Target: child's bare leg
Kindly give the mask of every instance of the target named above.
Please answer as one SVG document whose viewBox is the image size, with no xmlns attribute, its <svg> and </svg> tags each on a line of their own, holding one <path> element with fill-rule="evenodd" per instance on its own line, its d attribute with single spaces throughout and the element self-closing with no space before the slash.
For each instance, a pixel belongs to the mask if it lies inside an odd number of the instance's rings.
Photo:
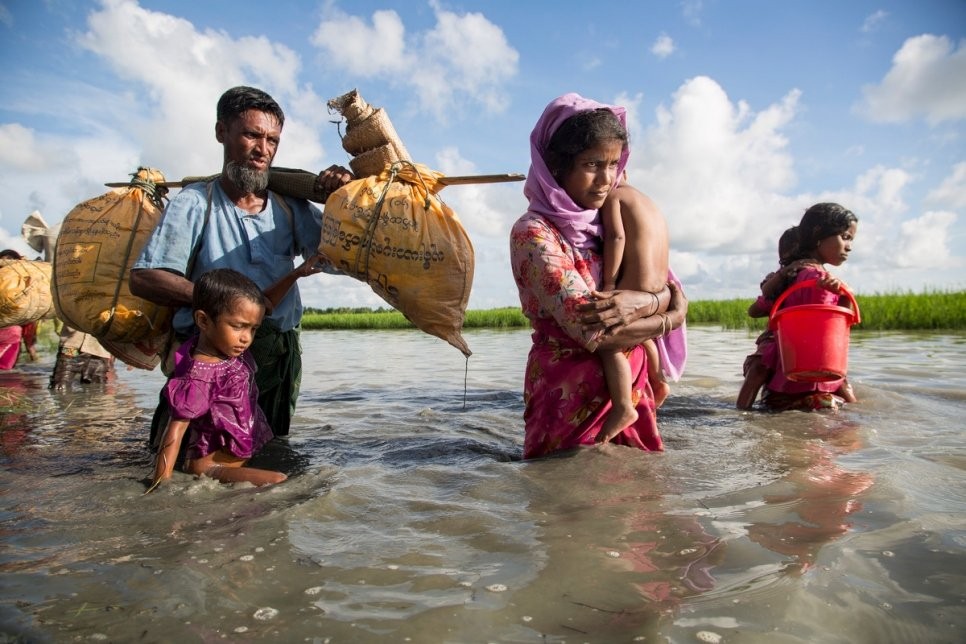
<svg viewBox="0 0 966 644">
<path fill-rule="evenodd" d="M 740 389 L 736 402 L 736 408 L 744 410 L 751 409 L 758 396 L 760 390 L 768 381 L 771 377 L 771 370 L 765 366 L 757 354 L 753 354 L 746 359 L 745 366 L 746 377 Z"/>
<path fill-rule="evenodd" d="M 670 393 L 670 386 L 665 380 L 662 373 L 659 354 L 656 343 L 651 339 L 642 344 L 643 346 L 647 360 L 647 376 L 653 392 L 655 400 L 655 407 L 659 409 Z"/>
<path fill-rule="evenodd" d="M 286 480 L 287 476 L 280 472 L 249 467 L 245 467 L 246 460 L 237 458 L 221 452 L 215 452 L 199 459 L 194 459 L 186 463 L 185 469 L 190 473 L 200 476 L 204 475 L 224 483 L 247 482 L 260 486 L 280 483 Z"/>
<path fill-rule="evenodd" d="M 597 437 L 597 442 L 607 442 L 616 436 L 624 429 L 635 422 L 638 418 L 638 413 L 632 401 L 632 382 L 630 366 L 624 354 L 619 351 L 608 352 L 599 351 L 605 379 L 612 402 L 612 407 Z"/>
<path fill-rule="evenodd" d="M 256 486 L 271 485 L 283 482 L 287 479 L 286 475 L 280 472 L 242 466 L 214 465 L 204 474 L 223 483 L 248 482 Z"/>
</svg>

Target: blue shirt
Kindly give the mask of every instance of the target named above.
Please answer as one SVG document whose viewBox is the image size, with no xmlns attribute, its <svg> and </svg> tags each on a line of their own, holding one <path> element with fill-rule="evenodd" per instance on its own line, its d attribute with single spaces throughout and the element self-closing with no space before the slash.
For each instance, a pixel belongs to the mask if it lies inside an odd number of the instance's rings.
<svg viewBox="0 0 966 644">
<path fill-rule="evenodd" d="M 188 279 L 194 281 L 203 273 L 216 268 L 234 269 L 249 277 L 262 289 L 269 287 L 294 269 L 296 257 L 306 258 L 317 253 L 321 235 L 321 211 L 307 200 L 291 198 L 284 201 L 291 208 L 291 217 L 279 202 L 281 196 L 270 192 L 264 211 L 253 214 L 240 209 L 226 196 L 216 179 L 212 191 L 212 205 L 207 227 L 204 222 L 208 199 L 207 183 L 197 183 L 184 187 L 169 203 L 160 222 L 151 235 L 132 269 L 166 269 L 185 276 L 190 255 L 205 228 L 204 236 Z M 301 298 L 296 283 L 267 318 L 273 320 L 283 333 L 299 325 L 302 314 Z M 179 333 L 190 333 L 193 326 L 191 307 L 182 307 L 175 314 L 173 325 Z"/>
</svg>

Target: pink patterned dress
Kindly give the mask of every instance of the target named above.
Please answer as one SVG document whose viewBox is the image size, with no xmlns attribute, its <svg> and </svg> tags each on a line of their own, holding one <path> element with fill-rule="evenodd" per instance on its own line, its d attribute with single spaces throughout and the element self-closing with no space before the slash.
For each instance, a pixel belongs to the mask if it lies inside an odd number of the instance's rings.
<svg viewBox="0 0 966 644">
<path fill-rule="evenodd" d="M 510 246 L 512 269 L 519 292 L 523 313 L 531 320 L 533 344 L 528 359 L 524 385 L 525 425 L 524 458 L 534 458 L 584 445 L 592 445 L 612 405 L 599 359 L 590 349 L 596 348 L 600 333 L 585 334 L 580 327 L 577 305 L 586 301 L 601 279 L 603 260 L 599 252 L 592 250 L 579 251 L 569 244 L 544 217 L 529 211 L 511 229 Z M 641 346 L 626 351 L 633 375 L 632 393 L 640 418 L 614 439 L 614 443 L 655 451 L 663 450 L 663 443 L 658 431 L 653 393 L 648 382 L 646 356 Z"/>
</svg>

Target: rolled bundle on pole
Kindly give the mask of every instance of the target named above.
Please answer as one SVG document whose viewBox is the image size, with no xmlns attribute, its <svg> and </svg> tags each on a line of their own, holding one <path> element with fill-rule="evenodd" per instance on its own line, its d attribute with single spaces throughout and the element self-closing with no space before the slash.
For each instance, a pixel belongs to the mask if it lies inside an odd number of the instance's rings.
<svg viewBox="0 0 966 644">
<path fill-rule="evenodd" d="M 357 178 L 378 175 L 393 163 L 400 161 L 411 161 L 410 155 L 395 130 L 384 108 L 373 108 L 354 90 L 329 100 L 326 106 L 342 115 L 346 122 L 346 133 L 342 139 L 343 149 L 353 156 L 349 163 L 351 169 Z"/>
</svg>

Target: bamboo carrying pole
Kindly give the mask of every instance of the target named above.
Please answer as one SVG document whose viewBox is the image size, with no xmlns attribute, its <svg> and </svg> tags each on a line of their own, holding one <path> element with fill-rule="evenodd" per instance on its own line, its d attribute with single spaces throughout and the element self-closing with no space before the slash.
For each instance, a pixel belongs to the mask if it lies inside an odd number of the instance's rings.
<svg viewBox="0 0 966 644">
<path fill-rule="evenodd" d="M 331 112 L 338 112 L 346 121 L 346 134 L 342 138 L 343 148 L 353 156 L 350 165 L 354 176 L 358 179 L 379 174 L 395 162 L 411 162 L 408 153 L 395 131 L 384 109 L 371 107 L 354 88 L 349 92 L 328 101 L 327 106 Z M 304 170 L 284 168 L 270 168 L 268 188 L 283 195 L 324 203 L 329 195 L 321 190 L 317 184 L 318 175 Z M 526 178 L 521 174 L 497 174 L 438 177 L 435 182 L 440 186 L 520 181 Z M 156 183 L 160 188 L 180 188 L 191 183 L 209 180 L 219 175 L 185 177 L 181 181 Z M 130 184 L 117 182 L 104 184 L 112 188 L 123 188 Z"/>
<path fill-rule="evenodd" d="M 478 184 L 521 181 L 525 179 L 525 175 L 518 173 L 505 173 L 501 174 L 470 175 L 454 176 L 442 176 L 436 182 L 442 186 Z M 191 183 L 203 181 L 213 178 L 219 175 L 209 175 L 205 176 L 188 176 L 179 181 L 172 181 L 160 182 L 155 185 L 167 188 L 181 188 Z M 304 170 L 272 169 L 270 173 L 269 187 L 272 188 L 272 175 L 279 179 L 279 175 L 299 173 L 311 177 L 314 182 L 316 175 Z M 130 182 L 110 182 L 103 185 L 112 188 L 122 188 L 130 186 Z M 302 195 L 289 195 L 283 190 L 277 191 L 288 196 L 298 196 L 309 198 Z"/>
</svg>

